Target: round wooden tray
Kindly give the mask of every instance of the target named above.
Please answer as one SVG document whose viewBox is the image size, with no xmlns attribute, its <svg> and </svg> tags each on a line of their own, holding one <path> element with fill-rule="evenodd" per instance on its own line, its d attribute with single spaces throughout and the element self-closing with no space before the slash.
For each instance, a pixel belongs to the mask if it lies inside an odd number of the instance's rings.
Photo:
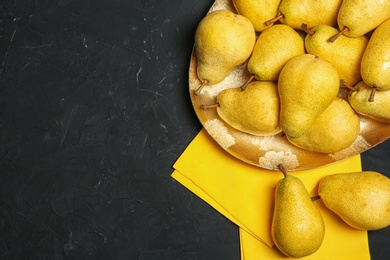
<svg viewBox="0 0 390 260">
<path fill-rule="evenodd" d="M 196 57 L 193 50 L 189 68 L 189 85 L 190 97 L 197 116 L 205 129 L 212 138 L 225 150 L 233 156 L 249 164 L 271 170 L 277 170 L 277 166 L 281 162 L 288 171 L 304 170 L 318 167 L 333 163 L 359 154 L 382 142 L 390 137 L 390 124 L 385 124 L 364 116 L 359 115 L 361 130 L 360 134 L 354 143 L 346 149 L 336 153 L 330 154 L 311 152 L 301 149 L 291 144 L 282 133 L 274 136 L 262 137 L 255 136 L 241 132 L 231 127 L 220 118 L 215 109 L 208 109 L 204 110 L 199 107 L 203 104 L 211 104 L 215 103 L 218 93 L 223 90 L 229 88 L 240 87 L 250 76 L 245 64 L 237 68 L 221 83 L 214 85 L 206 85 L 202 90 L 200 94 L 196 96 L 194 93 L 201 83 L 197 76 L 196 70 L 197 64 Z M 231 0 L 216 0 L 208 12 L 222 9 L 226 9 L 236 12 Z"/>
</svg>

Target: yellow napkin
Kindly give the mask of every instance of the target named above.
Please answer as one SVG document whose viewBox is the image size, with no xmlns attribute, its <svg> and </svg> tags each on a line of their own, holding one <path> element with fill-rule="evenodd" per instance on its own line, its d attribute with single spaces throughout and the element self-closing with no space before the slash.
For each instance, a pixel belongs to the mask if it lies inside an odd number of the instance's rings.
<svg viewBox="0 0 390 260">
<path fill-rule="evenodd" d="M 272 210 L 275 184 L 284 176 L 276 171 L 270 171 L 246 164 L 230 155 L 211 139 L 204 128 L 195 138 L 173 166 L 175 170 L 172 174 L 173 178 L 209 204 L 240 227 L 241 259 L 249 260 L 256 259 L 273 259 L 286 258 L 274 247 L 270 231 L 270 227 L 272 220 Z M 315 203 L 319 206 L 324 218 L 326 231 L 324 241 L 320 249 L 315 253 L 303 259 L 347 259 L 370 259 L 367 232 L 359 231 L 349 227 L 333 213 L 326 209 L 319 199 Z M 331 173 L 361 171 L 360 155 L 354 157 L 337 163 L 312 170 L 289 173 L 300 177 L 309 191 L 314 195 L 316 186 L 320 178 Z"/>
</svg>

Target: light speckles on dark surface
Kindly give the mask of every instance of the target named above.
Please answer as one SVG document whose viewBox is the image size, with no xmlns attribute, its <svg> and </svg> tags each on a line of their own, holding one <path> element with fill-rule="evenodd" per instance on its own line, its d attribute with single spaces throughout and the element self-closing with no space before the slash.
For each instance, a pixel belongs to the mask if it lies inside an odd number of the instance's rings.
<svg viewBox="0 0 390 260">
<path fill-rule="evenodd" d="M 195 28 L 214 1 L 144 0 L 113 1 L 49 0 L 3 0 L 0 7 L 0 259 L 239 259 L 239 240 L 237 227 L 170 177 L 172 165 L 202 127 L 194 113 L 188 94 L 188 70 Z M 381 245 L 377 250 L 383 255 L 390 255 L 385 246 Z M 379 236 L 371 246 L 375 247 L 384 240 Z M 388 151 L 388 143 L 378 148 Z M 383 162 L 368 162 L 376 167 Z"/>
</svg>

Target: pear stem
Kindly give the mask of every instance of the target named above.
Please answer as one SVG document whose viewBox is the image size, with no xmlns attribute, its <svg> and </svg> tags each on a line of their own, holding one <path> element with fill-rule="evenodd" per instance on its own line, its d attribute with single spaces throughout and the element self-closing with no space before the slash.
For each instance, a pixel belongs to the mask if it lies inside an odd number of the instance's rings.
<svg viewBox="0 0 390 260">
<path fill-rule="evenodd" d="M 195 94 L 197 97 L 201 91 L 208 82 L 207 80 L 203 80 L 200 86 L 196 89 Z"/>
<path fill-rule="evenodd" d="M 282 14 L 280 15 L 275 17 L 265 22 L 265 25 L 268 26 L 278 21 L 284 17 L 284 15 Z"/>
<path fill-rule="evenodd" d="M 311 200 L 314 201 L 321 199 L 322 198 L 318 195 L 317 195 L 313 197 L 311 197 Z"/>
<path fill-rule="evenodd" d="M 348 89 L 351 91 L 356 91 L 356 90 L 352 85 L 345 81 L 346 80 L 341 79 L 340 82 L 340 87 Z"/>
<path fill-rule="evenodd" d="M 374 99 L 377 87 L 375 85 L 374 87 L 373 85 L 372 90 L 369 97 L 368 102 L 374 102 Z"/>
<path fill-rule="evenodd" d="M 337 38 L 346 32 L 350 30 L 349 29 L 348 27 L 344 27 L 343 29 L 336 34 L 330 38 L 329 37 L 329 42 L 334 43 L 332 42 L 336 41 Z"/>
<path fill-rule="evenodd" d="M 287 172 L 282 164 L 279 164 L 278 167 L 279 170 L 283 173 L 284 177 L 287 177 Z"/>
<path fill-rule="evenodd" d="M 252 74 L 244 84 L 240 87 L 242 92 L 243 91 L 244 91 L 249 83 L 256 77 Z"/>
<path fill-rule="evenodd" d="M 315 31 L 311 29 L 308 28 L 307 24 L 303 23 L 302 22 L 301 29 L 309 35 L 311 36 L 315 34 Z"/>
<path fill-rule="evenodd" d="M 215 103 L 215 104 L 206 105 L 202 105 L 199 107 L 203 110 L 215 108 L 219 107 L 220 105 L 219 103 Z"/>
</svg>

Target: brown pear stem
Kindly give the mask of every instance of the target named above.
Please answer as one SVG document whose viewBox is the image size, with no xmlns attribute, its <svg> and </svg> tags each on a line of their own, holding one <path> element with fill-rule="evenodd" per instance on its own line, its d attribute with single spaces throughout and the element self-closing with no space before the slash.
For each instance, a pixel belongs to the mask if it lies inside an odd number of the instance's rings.
<svg viewBox="0 0 390 260">
<path fill-rule="evenodd" d="M 283 173 L 284 177 L 287 177 L 287 172 L 282 164 L 279 164 L 278 167 L 279 170 Z"/>
<path fill-rule="evenodd" d="M 280 15 L 279 15 L 265 22 L 265 25 L 268 26 L 278 21 L 284 17 L 284 15 L 282 14 Z"/>
<path fill-rule="evenodd" d="M 314 201 L 321 199 L 319 195 L 315 195 L 317 196 L 311 197 L 311 200 Z"/>
<path fill-rule="evenodd" d="M 220 105 L 219 103 L 215 103 L 215 104 L 206 105 L 202 105 L 199 107 L 203 110 L 215 108 L 219 107 Z"/>
<path fill-rule="evenodd" d="M 302 22 L 301 28 L 302 30 L 311 36 L 315 34 L 315 31 L 311 29 L 308 28 L 307 24 L 303 23 Z"/>
<path fill-rule="evenodd" d="M 343 29 L 336 34 L 330 38 L 329 37 L 329 42 L 334 43 L 332 42 L 336 41 L 337 38 L 346 32 L 350 30 L 349 29 L 348 27 L 344 27 Z"/>
<path fill-rule="evenodd" d="M 370 102 L 374 102 L 374 99 L 377 87 L 375 85 L 374 87 L 373 85 L 372 90 L 369 97 L 368 101 Z"/>
<path fill-rule="evenodd" d="M 356 90 L 352 85 L 345 81 L 346 80 L 341 79 L 340 82 L 340 87 L 345 88 L 351 91 L 356 91 Z"/>
<path fill-rule="evenodd" d="M 252 74 L 244 84 L 240 87 L 242 92 L 243 91 L 244 91 L 249 83 L 256 77 Z"/>
<path fill-rule="evenodd" d="M 208 82 L 207 80 L 203 80 L 200 86 L 196 89 L 195 94 L 197 97 L 201 91 Z"/>
</svg>

